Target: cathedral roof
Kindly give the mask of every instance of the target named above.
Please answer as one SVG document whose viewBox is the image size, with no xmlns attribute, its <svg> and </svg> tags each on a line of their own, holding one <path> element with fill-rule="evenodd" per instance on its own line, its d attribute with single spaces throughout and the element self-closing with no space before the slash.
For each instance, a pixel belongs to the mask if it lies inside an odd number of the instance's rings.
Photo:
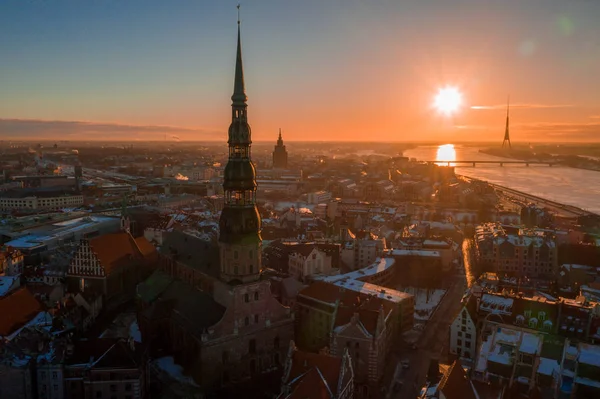
<svg viewBox="0 0 600 399">
<path fill-rule="evenodd" d="M 198 270 L 212 277 L 218 278 L 220 261 L 218 245 L 211 241 L 206 241 L 183 232 L 175 230 L 164 235 L 164 240 L 160 252 L 164 255 L 172 256 L 177 261 L 190 267 Z"/>
</svg>

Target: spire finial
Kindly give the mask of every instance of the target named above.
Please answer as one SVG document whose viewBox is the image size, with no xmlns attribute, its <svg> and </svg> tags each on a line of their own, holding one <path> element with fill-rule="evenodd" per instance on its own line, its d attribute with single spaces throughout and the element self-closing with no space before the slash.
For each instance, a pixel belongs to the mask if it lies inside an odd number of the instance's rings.
<svg viewBox="0 0 600 399">
<path fill-rule="evenodd" d="M 243 71 L 241 43 L 240 25 L 239 10 L 240 6 L 239 3 L 237 7 L 238 11 L 238 31 L 237 44 L 236 65 L 235 69 L 234 92 L 232 97 L 233 105 L 244 106 L 247 100 L 245 92 Z"/>
</svg>

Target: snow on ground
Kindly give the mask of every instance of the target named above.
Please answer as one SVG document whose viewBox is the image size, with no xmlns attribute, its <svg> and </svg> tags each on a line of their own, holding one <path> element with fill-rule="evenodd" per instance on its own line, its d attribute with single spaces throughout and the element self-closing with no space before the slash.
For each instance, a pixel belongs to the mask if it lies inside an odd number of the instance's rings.
<svg viewBox="0 0 600 399">
<path fill-rule="evenodd" d="M 415 299 L 414 317 L 416 321 L 428 321 L 435 309 L 441 301 L 446 291 L 442 289 L 428 289 L 422 288 L 406 287 L 400 291 L 402 291 L 413 295 Z"/>
<path fill-rule="evenodd" d="M 168 356 L 157 359 L 153 362 L 156 367 L 161 370 L 167 374 L 172 378 L 178 382 L 195 386 L 198 386 L 191 377 L 185 376 L 183 373 L 183 368 L 179 365 L 175 363 L 173 357 Z"/>
</svg>

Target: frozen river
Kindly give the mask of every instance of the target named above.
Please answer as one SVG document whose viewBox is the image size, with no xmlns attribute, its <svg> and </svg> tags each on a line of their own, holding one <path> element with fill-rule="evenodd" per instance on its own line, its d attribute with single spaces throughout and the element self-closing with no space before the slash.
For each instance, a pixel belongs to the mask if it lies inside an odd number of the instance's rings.
<svg viewBox="0 0 600 399">
<path fill-rule="evenodd" d="M 469 166 L 456 166 L 456 173 L 490 182 L 561 203 L 575 206 L 595 213 L 600 214 L 600 172 L 557 166 L 552 167 L 537 165 L 532 165 L 528 167 L 524 165 L 501 166 L 493 164 L 489 165 L 480 164 L 475 167 Z M 404 156 L 424 161 L 435 160 L 445 161 L 464 160 L 474 161 L 481 160 L 501 160 L 502 158 L 480 153 L 478 148 L 472 147 L 454 146 L 450 144 L 442 146 L 423 146 L 405 151 Z"/>
</svg>

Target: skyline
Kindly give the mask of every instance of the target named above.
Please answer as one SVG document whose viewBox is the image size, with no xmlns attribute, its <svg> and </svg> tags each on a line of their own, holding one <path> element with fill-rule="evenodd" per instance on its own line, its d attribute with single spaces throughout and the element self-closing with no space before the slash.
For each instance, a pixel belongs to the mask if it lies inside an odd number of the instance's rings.
<svg viewBox="0 0 600 399">
<path fill-rule="evenodd" d="M 506 95 L 511 95 L 511 138 L 515 141 L 599 141 L 600 125 L 600 30 L 594 23 L 600 16 L 600 2 L 530 1 L 525 6 L 514 0 L 505 2 L 460 0 L 445 8 L 442 2 L 396 4 L 388 0 L 369 5 L 359 1 L 323 5 L 316 1 L 282 5 L 270 0 L 242 5 L 242 41 L 247 90 L 254 137 L 257 141 L 275 141 L 281 126 L 286 141 L 417 141 L 499 141 L 503 137 Z M 113 140 L 127 134 L 127 140 L 162 140 L 166 135 L 179 140 L 220 141 L 226 138 L 235 54 L 236 2 L 212 3 L 184 1 L 169 5 L 156 1 L 105 2 L 96 5 L 63 0 L 52 4 L 9 1 L 0 6 L 0 50 L 6 56 L 0 81 L 0 133 L 3 139 L 72 140 Z M 453 116 L 443 116 L 431 108 L 436 91 L 445 86 L 456 86 L 464 96 L 464 106 Z"/>
</svg>

